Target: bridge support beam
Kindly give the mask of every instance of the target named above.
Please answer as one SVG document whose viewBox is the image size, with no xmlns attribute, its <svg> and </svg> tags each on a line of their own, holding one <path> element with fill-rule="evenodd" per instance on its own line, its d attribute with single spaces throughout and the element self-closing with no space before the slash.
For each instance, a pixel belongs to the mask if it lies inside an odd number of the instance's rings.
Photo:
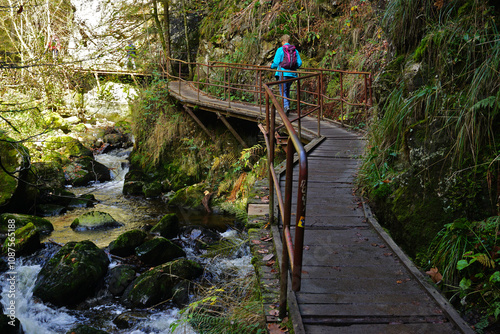
<svg viewBox="0 0 500 334">
<path fill-rule="evenodd" d="M 190 108 L 185 105 L 183 105 L 183 106 L 186 111 L 195 121 L 204 131 L 212 140 L 215 144 L 216 140 L 216 139 L 214 135 L 207 129 L 201 121 L 193 112 Z"/>
<path fill-rule="evenodd" d="M 222 121 L 230 131 L 233 135 L 240 143 L 244 148 L 248 148 L 248 146 L 245 142 L 241 137 L 230 124 L 224 116 L 219 112 L 217 112 L 217 115 Z"/>
</svg>

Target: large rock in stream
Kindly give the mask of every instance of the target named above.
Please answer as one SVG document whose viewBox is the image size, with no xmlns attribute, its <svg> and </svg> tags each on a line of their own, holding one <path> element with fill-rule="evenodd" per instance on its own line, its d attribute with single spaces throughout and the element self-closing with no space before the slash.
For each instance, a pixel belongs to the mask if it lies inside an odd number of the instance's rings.
<svg viewBox="0 0 500 334">
<path fill-rule="evenodd" d="M 16 230 L 13 235 L 9 234 L 3 245 L 2 250 L 3 254 L 9 254 L 13 251 L 18 255 L 27 255 L 33 253 L 41 247 L 40 242 L 40 234 L 36 226 L 32 223 L 28 223 L 28 224 Z"/>
<path fill-rule="evenodd" d="M 115 220 L 110 214 L 104 212 L 96 211 L 92 211 L 84 214 L 74 220 L 70 226 L 73 230 L 77 231 L 96 230 L 103 230 L 115 228 L 119 227 L 124 225 Z"/>
<path fill-rule="evenodd" d="M 126 257 L 135 254 L 135 248 L 141 245 L 144 241 L 147 236 L 145 232 L 136 229 L 134 230 L 128 231 L 120 235 L 116 240 L 112 241 L 109 245 L 109 250 L 111 254 L 122 257 Z"/>
<path fill-rule="evenodd" d="M 45 302 L 49 302 L 57 306 L 75 305 L 94 293 L 105 276 L 110 261 L 104 251 L 100 249 L 90 241 L 86 240 L 79 242 L 69 242 L 64 246 L 44 265 L 37 278 L 33 292 L 34 296 L 38 297 Z"/>
<path fill-rule="evenodd" d="M 172 214 L 167 214 L 161 218 L 159 222 L 151 229 L 150 233 L 158 234 L 165 238 L 169 239 L 174 238 L 179 234 L 180 230 L 179 219 L 175 213 L 170 213 Z"/>
<path fill-rule="evenodd" d="M 165 238 L 161 237 L 157 237 L 147 241 L 140 246 L 135 249 L 137 256 L 146 264 L 153 266 L 165 263 L 173 260 L 180 257 L 184 257 L 187 255 L 182 248 L 175 244 L 171 241 Z"/>
<path fill-rule="evenodd" d="M 142 274 L 129 285 L 122 297 L 122 301 L 127 305 L 134 307 L 147 307 L 155 305 L 173 296 L 177 285 L 185 280 L 192 280 L 202 275 L 203 269 L 201 265 L 194 261 L 186 259 L 178 259 L 178 260 L 166 263 L 156 267 Z"/>
<path fill-rule="evenodd" d="M 5 213 L 0 215 L 0 233 L 4 234 L 22 227 L 30 223 L 36 226 L 38 231 L 43 234 L 50 234 L 54 229 L 52 223 L 46 219 L 39 217 L 30 215 L 10 213 Z"/>
</svg>

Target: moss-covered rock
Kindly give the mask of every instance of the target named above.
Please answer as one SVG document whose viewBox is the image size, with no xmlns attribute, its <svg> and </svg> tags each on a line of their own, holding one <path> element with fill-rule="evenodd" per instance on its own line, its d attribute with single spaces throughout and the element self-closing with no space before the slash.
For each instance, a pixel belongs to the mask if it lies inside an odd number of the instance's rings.
<svg viewBox="0 0 500 334">
<path fill-rule="evenodd" d="M 157 265 L 162 264 L 177 258 L 187 256 L 183 249 L 169 240 L 162 237 L 158 237 L 147 241 L 140 246 L 135 249 L 136 255 L 145 263 L 149 265 Z"/>
<path fill-rule="evenodd" d="M 11 139 L 1 132 L 0 133 L 0 156 L 2 160 L 2 164 L 3 168 L 0 169 L 0 210 L 10 202 L 18 189 L 19 180 L 17 179 L 23 176 L 21 172 L 16 172 L 27 166 L 29 162 L 29 152 L 25 147 Z M 13 172 L 15 177 L 6 173 L 5 170 Z"/>
<path fill-rule="evenodd" d="M 90 182 L 95 181 L 103 182 L 111 180 L 111 175 L 109 169 L 104 165 L 96 161 L 92 158 L 87 156 L 83 156 L 85 157 L 76 158 L 69 164 L 64 167 L 64 172 L 66 183 L 76 186 L 84 186 L 89 184 Z"/>
<path fill-rule="evenodd" d="M 52 223 L 46 219 L 39 217 L 30 215 L 10 213 L 5 213 L 0 215 L 0 233 L 6 233 L 10 230 L 15 230 L 26 225 L 30 223 L 34 224 L 39 232 L 43 234 L 50 234 L 54 229 Z"/>
<path fill-rule="evenodd" d="M 72 192 L 67 190 L 63 188 L 43 188 L 40 192 L 38 200 L 42 204 L 51 204 L 58 205 L 66 207 L 76 196 Z"/>
<path fill-rule="evenodd" d="M 176 191 L 174 196 L 168 201 L 168 206 L 173 206 L 187 208 L 197 210 L 204 210 L 203 206 L 202 201 L 205 196 L 204 192 L 206 189 L 206 185 L 202 183 L 192 185 Z"/>
<path fill-rule="evenodd" d="M 200 264 L 194 261 L 185 259 L 178 259 L 178 260 L 161 265 L 140 275 L 137 279 L 133 281 L 125 291 L 122 297 L 124 303 L 131 306 L 144 307 L 152 306 L 173 296 L 173 288 L 180 282 L 184 280 L 192 280 L 198 277 L 203 273 L 203 269 Z"/>
<path fill-rule="evenodd" d="M 108 334 L 108 332 L 98 329 L 86 325 L 80 324 L 74 327 L 69 331 L 65 334 Z"/>
<path fill-rule="evenodd" d="M 162 192 L 162 186 L 160 182 L 158 181 L 148 183 L 144 183 L 143 189 L 143 193 L 146 198 L 155 198 L 161 196 Z"/>
<path fill-rule="evenodd" d="M 141 322 L 148 319 L 148 314 L 143 312 L 128 312 L 118 315 L 113 321 L 113 322 L 118 328 L 119 329 L 127 329 L 132 327 L 140 322 Z"/>
<path fill-rule="evenodd" d="M 16 253 L 18 255 L 26 255 L 32 253 L 40 248 L 40 233 L 37 228 L 33 223 L 28 223 L 28 224 L 16 230 L 13 234 L 9 233 L 8 236 L 3 245 L 2 250 L 3 253 L 8 253 L 12 248 Z"/>
<path fill-rule="evenodd" d="M 109 263 L 108 256 L 91 241 L 86 240 L 79 242 L 69 242 L 58 251 L 44 266 L 38 275 L 33 292 L 33 294 L 46 302 L 59 306 L 75 305 L 93 294 L 106 274 Z"/>
<path fill-rule="evenodd" d="M 123 190 L 123 194 L 125 195 L 129 195 L 136 196 L 143 195 L 143 192 L 144 182 L 140 181 L 125 181 L 124 183 Z"/>
<path fill-rule="evenodd" d="M 129 265 L 119 265 L 109 270 L 109 272 L 106 279 L 107 283 L 108 291 L 115 296 L 119 296 L 123 294 L 124 291 L 128 286 L 136 277 L 136 272 L 133 266 Z"/>
<path fill-rule="evenodd" d="M 53 150 L 57 151 L 65 156 L 70 157 L 84 157 L 84 156 L 93 158 L 93 151 L 86 147 L 77 139 L 73 138 L 69 136 L 60 136 L 58 137 L 52 137 L 48 139 L 45 143 L 46 149 Z"/>
<path fill-rule="evenodd" d="M 173 238 L 177 236 L 180 230 L 179 219 L 175 213 L 171 213 L 166 215 L 160 219 L 160 221 L 151 229 L 151 233 L 158 234 L 163 237 L 169 239 Z"/>
<path fill-rule="evenodd" d="M 32 164 L 32 168 L 38 179 L 38 183 L 42 183 L 44 188 L 55 189 L 61 189 L 65 186 L 65 181 L 64 172 L 62 164 L 56 161 L 51 161 L 49 162 L 37 162 Z"/>
<path fill-rule="evenodd" d="M 116 228 L 124 225 L 115 220 L 110 214 L 104 212 L 96 211 L 92 211 L 84 214 L 73 221 L 70 227 L 76 231 L 95 230 L 102 230 Z"/>
<path fill-rule="evenodd" d="M 124 257 L 132 255 L 135 253 L 135 248 L 141 245 L 144 241 L 147 236 L 145 232 L 136 229 L 134 230 L 128 231 L 120 235 L 116 240 L 112 241 L 109 245 L 109 249 L 110 253 L 119 256 Z"/>
</svg>

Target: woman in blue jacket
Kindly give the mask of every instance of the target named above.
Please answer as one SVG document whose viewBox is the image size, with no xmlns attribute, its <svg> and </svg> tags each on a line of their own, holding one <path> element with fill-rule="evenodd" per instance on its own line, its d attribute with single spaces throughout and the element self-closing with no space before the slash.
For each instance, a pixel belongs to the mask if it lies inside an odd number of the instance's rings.
<svg viewBox="0 0 500 334">
<path fill-rule="evenodd" d="M 277 68 L 278 71 L 275 74 L 277 80 L 283 80 L 297 77 L 297 73 L 294 71 L 285 70 L 285 72 L 281 72 L 283 71 L 282 64 L 285 53 L 282 48 L 286 45 L 289 45 L 290 35 L 283 35 L 281 38 L 282 47 L 278 48 L 275 55 L 271 68 Z M 280 85 L 280 93 L 284 98 L 284 109 L 287 115 L 290 108 L 289 98 L 290 88 L 292 82 L 288 82 Z M 302 62 L 298 51 L 295 50 L 296 54 L 297 64 L 296 68 L 301 68 Z"/>
</svg>

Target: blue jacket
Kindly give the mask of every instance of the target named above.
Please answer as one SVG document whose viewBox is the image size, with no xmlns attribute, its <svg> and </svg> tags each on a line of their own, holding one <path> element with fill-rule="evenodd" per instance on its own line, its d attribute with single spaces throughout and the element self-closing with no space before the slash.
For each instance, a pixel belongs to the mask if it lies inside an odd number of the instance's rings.
<svg viewBox="0 0 500 334">
<path fill-rule="evenodd" d="M 281 71 L 281 67 L 278 65 L 283 61 L 284 53 L 283 49 L 281 46 L 276 52 L 273 62 L 271 65 L 272 69 L 276 68 Z M 281 73 L 282 74 L 287 77 L 297 77 L 297 73 L 293 72 L 277 72 L 276 71 L 275 76 L 279 77 Z M 296 49 L 297 57 L 297 62 L 298 68 L 300 68 L 302 64 L 302 63 L 299 52 Z M 289 43 L 284 44 L 289 46 Z"/>
</svg>

